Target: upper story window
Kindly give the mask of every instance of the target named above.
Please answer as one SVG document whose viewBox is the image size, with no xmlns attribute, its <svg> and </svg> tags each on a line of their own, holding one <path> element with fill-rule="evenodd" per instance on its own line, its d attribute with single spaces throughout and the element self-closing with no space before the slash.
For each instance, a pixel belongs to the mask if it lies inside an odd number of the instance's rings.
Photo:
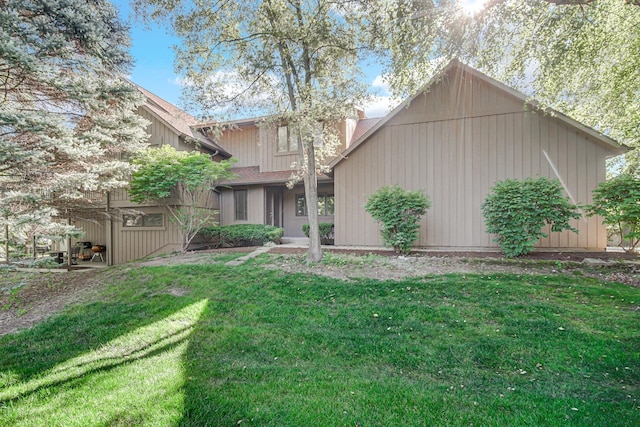
<svg viewBox="0 0 640 427">
<path fill-rule="evenodd" d="M 288 125 L 282 125 L 277 127 L 277 152 L 289 152 L 298 150 L 298 141 L 296 137 L 290 133 Z"/>
</svg>

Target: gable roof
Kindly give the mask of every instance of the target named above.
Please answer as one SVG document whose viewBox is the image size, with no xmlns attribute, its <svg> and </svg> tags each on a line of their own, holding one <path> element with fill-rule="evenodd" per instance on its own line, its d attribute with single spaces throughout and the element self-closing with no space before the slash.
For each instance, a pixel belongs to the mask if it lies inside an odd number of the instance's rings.
<svg viewBox="0 0 640 427">
<path fill-rule="evenodd" d="M 540 103 L 529 98 L 524 94 L 498 81 L 463 63 L 456 59 L 453 59 L 445 66 L 441 72 L 436 75 L 424 86 L 412 96 L 403 102 L 386 116 L 380 120 L 359 136 L 351 145 L 328 165 L 332 169 L 367 140 L 372 135 L 409 106 L 416 98 L 425 93 L 434 85 L 441 81 L 444 76 L 455 70 L 460 70 L 487 83 L 491 86 L 508 94 L 517 99 L 534 110 L 544 111 L 544 112 L 577 130 L 592 137 L 605 146 L 615 155 L 625 153 L 629 148 L 617 142 L 611 138 L 577 121 L 554 109 L 541 107 Z"/>
<path fill-rule="evenodd" d="M 203 147 L 212 152 L 218 152 L 222 157 L 229 158 L 232 156 L 223 148 L 197 130 L 199 122 L 196 118 L 172 104 L 140 86 L 131 82 L 146 98 L 146 102 L 142 107 L 171 129 L 180 136 L 190 139 L 194 139 Z"/>
</svg>

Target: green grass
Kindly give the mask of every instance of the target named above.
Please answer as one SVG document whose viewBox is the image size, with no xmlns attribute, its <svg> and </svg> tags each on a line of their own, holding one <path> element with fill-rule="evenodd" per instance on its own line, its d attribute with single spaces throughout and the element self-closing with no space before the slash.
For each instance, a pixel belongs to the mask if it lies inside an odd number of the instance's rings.
<svg viewBox="0 0 640 427">
<path fill-rule="evenodd" d="M 457 275 L 425 277 L 401 282 L 366 280 L 347 282 L 309 275 L 291 275 L 259 267 L 264 258 L 241 266 L 201 265 L 150 267 L 108 274 L 112 282 L 99 301 L 74 307 L 32 329 L 0 338 L 0 425 L 49 426 L 128 425 L 393 426 L 509 425 L 640 426 L 640 330 L 639 321 L 640 289 L 573 276 Z"/>
</svg>

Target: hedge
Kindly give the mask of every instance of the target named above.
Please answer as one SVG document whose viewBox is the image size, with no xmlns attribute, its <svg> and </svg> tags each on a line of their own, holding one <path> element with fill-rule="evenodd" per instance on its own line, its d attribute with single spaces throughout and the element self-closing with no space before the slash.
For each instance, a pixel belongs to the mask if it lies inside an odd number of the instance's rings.
<svg viewBox="0 0 640 427">
<path fill-rule="evenodd" d="M 200 235 L 209 241 L 223 247 L 255 246 L 259 246 L 269 242 L 279 243 L 284 231 L 282 228 L 260 224 L 237 224 L 235 225 L 205 227 L 200 231 Z"/>
<path fill-rule="evenodd" d="M 328 245 L 332 245 L 334 241 L 332 233 L 333 233 L 334 225 L 333 223 L 319 223 L 319 232 L 320 236 L 321 244 Z M 309 224 L 302 224 L 302 230 L 306 237 L 309 237 L 309 232 L 310 228 Z"/>
</svg>

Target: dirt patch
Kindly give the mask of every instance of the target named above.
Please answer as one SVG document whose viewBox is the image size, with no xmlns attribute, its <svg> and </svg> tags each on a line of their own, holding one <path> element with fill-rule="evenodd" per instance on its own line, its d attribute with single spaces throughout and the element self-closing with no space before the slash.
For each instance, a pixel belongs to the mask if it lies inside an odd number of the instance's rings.
<svg viewBox="0 0 640 427">
<path fill-rule="evenodd" d="M 399 256 L 392 251 L 376 250 L 365 250 L 327 249 L 324 263 L 317 265 L 306 264 L 306 248 L 273 247 L 269 252 L 273 256 L 268 267 L 292 273 L 317 274 L 344 280 L 352 280 L 356 278 L 373 278 L 383 280 L 401 280 L 412 277 L 453 273 L 468 274 L 488 274 L 503 273 L 526 274 L 578 274 L 606 281 L 616 281 L 640 288 L 640 264 L 638 256 L 630 256 L 623 253 L 595 252 L 538 252 L 513 260 L 504 259 L 498 252 L 416 252 L 406 256 Z M 186 254 L 159 258 L 130 264 L 123 269 L 91 270 L 73 271 L 58 273 L 8 273 L 4 281 L 0 277 L 0 336 L 27 328 L 70 305 L 92 300 L 110 279 L 132 268 L 157 265 L 200 264 L 215 262 L 215 255 L 227 253 L 249 253 L 258 248 L 244 247 L 199 251 Z M 171 288 L 167 292 L 175 296 L 184 296 L 187 291 L 181 288 Z M 582 263 L 585 258 L 593 258 L 588 262 Z"/>
<path fill-rule="evenodd" d="M 640 258 L 636 255 L 613 252 L 537 252 L 515 259 L 506 259 L 497 252 L 453 252 L 427 251 L 413 252 L 407 256 L 399 256 L 392 251 L 378 250 L 362 250 L 326 249 L 324 254 L 338 254 L 348 257 L 353 257 L 347 265 L 334 265 L 326 259 L 322 265 L 309 265 L 303 261 L 307 250 L 302 248 L 276 247 L 271 249 L 270 254 L 279 254 L 283 256 L 273 261 L 271 268 L 277 268 L 293 273 L 317 274 L 345 280 L 359 277 L 386 280 L 400 280 L 412 277 L 453 273 L 468 274 L 490 274 L 501 273 L 550 275 L 555 274 L 578 274 L 606 281 L 614 281 L 640 288 Z"/>
<path fill-rule="evenodd" d="M 104 278 L 96 280 L 98 270 L 86 270 L 84 271 L 73 271 L 58 273 L 38 273 L 16 276 L 17 282 L 4 287 L 0 295 L 0 336 L 22 329 L 27 328 L 72 304 L 89 301 L 104 284 Z"/>
</svg>

